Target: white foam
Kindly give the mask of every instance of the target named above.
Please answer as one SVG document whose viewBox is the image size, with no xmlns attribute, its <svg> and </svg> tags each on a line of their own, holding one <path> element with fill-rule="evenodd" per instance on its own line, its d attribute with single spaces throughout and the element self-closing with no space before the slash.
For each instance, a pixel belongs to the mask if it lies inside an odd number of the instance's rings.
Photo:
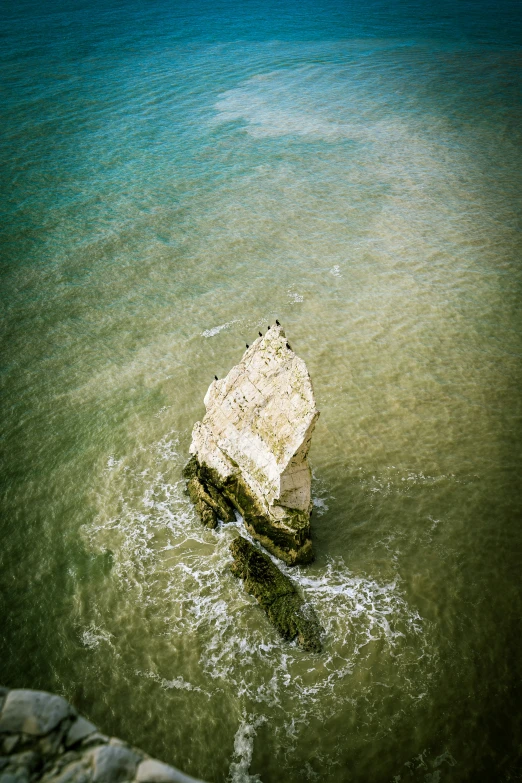
<svg viewBox="0 0 522 783">
<path fill-rule="evenodd" d="M 100 628 L 93 624 L 90 624 L 89 626 L 81 631 L 80 636 L 83 646 L 89 649 L 93 649 L 98 648 L 101 642 L 105 642 L 111 645 L 111 640 L 112 634 L 105 630 Z"/>
<path fill-rule="evenodd" d="M 266 721 L 265 715 L 257 716 L 248 715 L 243 717 L 236 732 L 234 740 L 234 759 L 231 764 L 230 767 L 228 780 L 232 783 L 261 783 L 261 779 L 259 775 L 250 775 L 249 772 L 253 754 L 254 740 L 256 733 L 256 729 Z"/>
<path fill-rule="evenodd" d="M 109 470 L 116 467 L 120 466 L 122 464 L 122 460 L 118 460 L 113 456 L 115 455 L 110 455 L 107 460 L 107 461 L 106 465 Z"/>
<path fill-rule="evenodd" d="M 230 321 L 226 323 L 206 330 L 202 332 L 202 336 L 207 338 L 215 336 L 223 330 L 226 329 L 235 323 L 239 323 L 237 319 L 236 320 Z"/>
<path fill-rule="evenodd" d="M 329 510 L 329 506 L 327 504 L 325 499 L 320 497 L 312 497 L 314 509 L 316 509 L 319 516 L 323 515 L 325 513 Z"/>
<path fill-rule="evenodd" d="M 155 681 L 158 682 L 163 689 L 168 690 L 174 689 L 179 690 L 191 691 L 203 693 L 208 696 L 210 694 L 204 692 L 200 687 L 195 686 L 191 683 L 186 681 L 182 676 L 178 676 L 177 678 L 170 680 L 160 677 L 157 673 L 150 671 L 146 672 L 137 669 L 134 673 L 138 677 L 142 676 Z"/>
<path fill-rule="evenodd" d="M 420 781 L 422 776 L 423 783 L 439 783 L 442 779 L 442 773 L 440 768 L 443 764 L 453 768 L 457 763 L 455 759 L 447 749 L 438 756 L 432 759 L 431 754 L 432 752 L 430 748 L 425 748 L 421 752 L 403 764 L 408 770 L 407 776 L 409 780 L 413 776 Z M 392 778 L 393 783 L 399 783 L 403 777 L 399 774 Z"/>
<path fill-rule="evenodd" d="M 155 418 L 160 418 L 164 416 L 168 410 L 172 408 L 172 406 L 164 406 L 160 408 L 156 414 L 154 414 Z"/>
</svg>

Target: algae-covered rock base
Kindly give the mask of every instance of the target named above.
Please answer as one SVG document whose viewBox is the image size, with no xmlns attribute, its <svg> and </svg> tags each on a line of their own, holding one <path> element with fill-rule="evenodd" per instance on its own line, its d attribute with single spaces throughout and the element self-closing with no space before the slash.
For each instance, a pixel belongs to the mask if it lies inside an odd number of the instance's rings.
<svg viewBox="0 0 522 783">
<path fill-rule="evenodd" d="M 297 638 L 297 642 L 304 650 L 316 652 L 321 651 L 321 639 L 322 629 L 312 607 L 303 600 L 292 580 L 281 572 L 265 553 L 261 552 L 251 543 L 239 535 L 229 546 L 234 559 L 231 569 L 234 575 L 244 580 L 245 589 L 255 597 L 271 621 L 284 638 L 290 641 Z"/>
<path fill-rule="evenodd" d="M 313 430 L 319 414 L 316 406 L 310 377 L 304 361 L 293 352 L 280 325 L 275 323 L 247 349 L 239 364 L 232 368 L 225 379 L 212 381 L 205 397 L 206 413 L 202 421 L 194 425 L 190 450 L 193 457 L 186 469 L 189 493 L 205 525 L 215 527 L 218 519 L 231 520 L 235 508 L 241 514 L 250 533 L 272 553 L 290 565 L 310 562 L 313 558 L 310 528 L 311 500 L 311 473 L 307 458 Z"/>
<path fill-rule="evenodd" d="M 10 690 L 0 687 L 0 783 L 32 783 L 37 780 L 51 783 L 202 783 L 175 768 L 153 759 L 143 752 L 118 739 L 109 737 L 98 731 L 94 725 L 79 715 L 63 697 L 44 692 L 29 690 Z"/>
</svg>

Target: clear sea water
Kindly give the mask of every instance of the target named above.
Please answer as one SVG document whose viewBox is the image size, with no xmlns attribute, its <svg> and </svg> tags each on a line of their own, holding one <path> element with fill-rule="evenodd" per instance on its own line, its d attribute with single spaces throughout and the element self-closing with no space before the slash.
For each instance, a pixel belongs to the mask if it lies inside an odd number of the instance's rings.
<svg viewBox="0 0 522 783">
<path fill-rule="evenodd" d="M 212 783 L 349 783 L 507 781 L 522 779 L 521 661 L 522 475 L 521 65 L 522 11 L 518 2 L 394 2 L 165 0 L 22 0 L 1 5 L 1 146 L 2 506 L 0 569 L 0 682 L 62 693 L 99 726 Z M 283 642 L 228 570 L 233 525 L 209 532 L 201 527 L 182 488 L 192 424 L 204 413 L 203 396 L 214 374 L 222 377 L 240 358 L 247 343 L 278 317 L 294 349 L 308 364 L 321 414 L 312 445 L 315 564 L 292 571 L 326 629 L 324 652 L 315 656 Z"/>
</svg>

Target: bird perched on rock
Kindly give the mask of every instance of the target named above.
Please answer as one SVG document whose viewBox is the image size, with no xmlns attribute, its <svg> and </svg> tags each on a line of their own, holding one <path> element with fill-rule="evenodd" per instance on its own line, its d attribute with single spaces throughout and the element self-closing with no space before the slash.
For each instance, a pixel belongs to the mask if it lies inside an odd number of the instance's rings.
<svg viewBox="0 0 522 783">
<path fill-rule="evenodd" d="M 280 326 L 280 322 L 276 319 L 276 323 L 279 327 Z"/>
<path fill-rule="evenodd" d="M 259 331 L 258 333 L 261 338 L 263 336 L 261 332 Z"/>
<path fill-rule="evenodd" d="M 267 328 L 269 330 L 271 328 L 269 324 Z"/>
<path fill-rule="evenodd" d="M 214 377 L 217 382 L 218 378 L 216 374 Z"/>
<path fill-rule="evenodd" d="M 289 343 L 287 341 L 286 346 L 289 350 L 291 350 L 291 347 Z"/>
<path fill-rule="evenodd" d="M 249 348 L 249 344 L 246 344 L 246 348 L 248 349 Z"/>
</svg>

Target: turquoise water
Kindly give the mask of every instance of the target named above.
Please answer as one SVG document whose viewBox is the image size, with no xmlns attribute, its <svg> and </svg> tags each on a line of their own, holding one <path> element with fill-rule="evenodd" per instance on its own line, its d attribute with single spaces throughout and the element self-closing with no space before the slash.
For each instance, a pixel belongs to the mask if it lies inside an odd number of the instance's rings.
<svg viewBox="0 0 522 783">
<path fill-rule="evenodd" d="M 516 3 L 349 3 L 167 3 L 20 3 L 3 6 L 1 131 L 2 502 L 0 682 L 60 692 L 101 727 L 210 782 L 516 781 L 522 773 L 520 624 L 522 347 L 521 285 L 521 10 Z M 292 571 L 327 631 L 320 657 L 284 643 L 228 571 L 232 527 L 204 531 L 184 494 L 181 477 L 193 423 L 203 415 L 203 397 L 214 373 L 221 377 L 241 358 L 245 343 L 278 317 L 294 349 L 308 364 L 321 414 L 312 445 L 315 564 Z"/>
</svg>

